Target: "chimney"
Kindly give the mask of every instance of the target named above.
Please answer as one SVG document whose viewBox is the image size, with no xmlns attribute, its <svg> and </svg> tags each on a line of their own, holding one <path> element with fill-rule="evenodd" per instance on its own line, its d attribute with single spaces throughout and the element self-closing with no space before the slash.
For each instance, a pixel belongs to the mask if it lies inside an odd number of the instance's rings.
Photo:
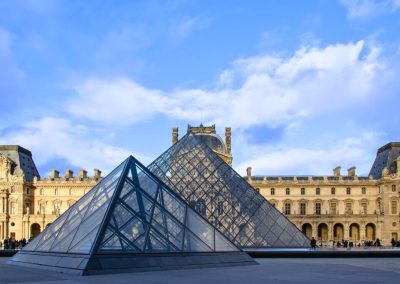
<svg viewBox="0 0 400 284">
<path fill-rule="evenodd" d="M 73 171 L 69 169 L 68 168 L 65 172 L 65 178 L 70 179 L 68 178 L 73 178 Z"/>
<path fill-rule="evenodd" d="M 348 176 L 351 177 L 355 177 L 356 175 L 356 167 L 352 166 L 354 167 L 352 167 L 347 170 L 348 172 Z"/>
<path fill-rule="evenodd" d="M 226 127 L 225 130 L 225 142 L 227 150 L 227 154 L 231 154 L 231 129 L 230 127 Z"/>
<path fill-rule="evenodd" d="M 177 143 L 178 141 L 178 128 L 173 128 L 172 131 L 172 143 L 173 145 Z"/>
<path fill-rule="evenodd" d="M 340 175 L 341 168 L 342 167 L 338 166 L 337 167 L 333 169 L 333 174 L 335 177 L 339 177 Z"/>
<path fill-rule="evenodd" d="M 396 160 L 396 165 L 397 167 L 396 172 L 399 176 L 400 174 L 400 155 Z"/>
<path fill-rule="evenodd" d="M 52 169 L 50 173 L 50 178 L 54 178 L 52 179 L 56 178 L 59 178 L 59 171 L 58 171 L 54 169 Z"/>
<path fill-rule="evenodd" d="M 86 178 L 87 178 L 87 171 L 84 169 L 80 169 L 79 172 L 79 178 L 83 179 Z"/>
<path fill-rule="evenodd" d="M 251 180 L 252 174 L 252 167 L 249 167 L 246 169 L 247 173 L 247 179 L 250 180 Z"/>
<path fill-rule="evenodd" d="M 96 179 L 100 179 L 101 177 L 101 171 L 99 169 L 95 168 L 94 171 L 94 178 Z"/>
</svg>

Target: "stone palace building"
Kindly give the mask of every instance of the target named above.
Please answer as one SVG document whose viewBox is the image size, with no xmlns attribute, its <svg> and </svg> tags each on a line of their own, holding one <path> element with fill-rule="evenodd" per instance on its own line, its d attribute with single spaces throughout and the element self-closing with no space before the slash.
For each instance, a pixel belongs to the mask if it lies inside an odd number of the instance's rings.
<svg viewBox="0 0 400 284">
<path fill-rule="evenodd" d="M 332 175 L 326 176 L 253 176 L 251 166 L 247 170 L 246 180 L 309 237 L 314 236 L 322 245 L 332 245 L 334 241 L 348 240 L 357 243 L 381 239 L 384 245 L 389 245 L 392 238 L 398 240 L 400 232 L 399 207 L 400 167 L 400 143 L 389 143 L 379 149 L 374 163 L 368 176 L 357 176 L 355 166 L 347 170 L 347 174 L 343 175 L 339 166 L 335 168 Z M 76 175 L 68 168 L 63 176 L 56 170 L 52 170 L 49 177 L 41 178 L 37 170 L 30 151 L 20 146 L 6 145 L 0 147 L 0 240 L 11 237 L 17 239 L 34 237 L 101 180 L 101 172 L 96 168 L 92 176 L 88 176 L 87 171 L 82 168 Z M 187 131 L 203 136 L 202 140 L 210 146 L 227 164 L 232 164 L 231 143 L 231 129 L 227 127 L 224 140 L 216 132 L 215 126 L 201 126 L 197 127 L 189 126 Z M 172 143 L 178 142 L 178 128 L 173 128 L 172 133 Z"/>
</svg>

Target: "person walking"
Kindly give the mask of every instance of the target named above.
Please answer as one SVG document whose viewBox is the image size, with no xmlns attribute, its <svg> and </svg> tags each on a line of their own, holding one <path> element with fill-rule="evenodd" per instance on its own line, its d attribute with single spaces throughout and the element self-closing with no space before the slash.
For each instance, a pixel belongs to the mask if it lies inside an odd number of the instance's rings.
<svg viewBox="0 0 400 284">
<path fill-rule="evenodd" d="M 317 242 L 313 236 L 310 242 L 311 247 L 312 249 L 316 249 L 316 246 Z"/>
</svg>

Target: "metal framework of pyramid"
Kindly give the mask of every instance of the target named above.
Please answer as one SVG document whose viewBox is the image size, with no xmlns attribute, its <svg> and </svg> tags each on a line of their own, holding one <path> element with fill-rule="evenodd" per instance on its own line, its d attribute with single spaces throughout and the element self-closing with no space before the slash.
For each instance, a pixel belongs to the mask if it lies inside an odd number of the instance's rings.
<svg viewBox="0 0 400 284">
<path fill-rule="evenodd" d="M 309 247 L 309 239 L 291 222 L 271 204 L 243 178 L 237 173 L 204 143 L 203 144 L 201 137 L 189 132 L 174 145 L 155 160 L 148 167 L 153 173 L 174 190 L 195 210 L 206 219 L 238 247 L 245 248 L 290 247 Z"/>
<path fill-rule="evenodd" d="M 248 255 L 240 250 L 189 206 L 175 193 L 135 159 L 131 156 L 127 159 L 105 178 L 71 207 L 23 249 L 12 258 L 9 263 L 79 274 L 90 274 L 120 271 L 167 269 L 189 267 L 250 264 L 255 263 Z"/>
</svg>

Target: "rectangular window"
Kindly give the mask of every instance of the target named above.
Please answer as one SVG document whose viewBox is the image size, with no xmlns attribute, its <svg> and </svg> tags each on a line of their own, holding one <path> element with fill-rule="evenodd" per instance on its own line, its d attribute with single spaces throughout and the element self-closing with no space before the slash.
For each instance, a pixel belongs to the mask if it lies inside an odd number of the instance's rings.
<svg viewBox="0 0 400 284">
<path fill-rule="evenodd" d="M 320 188 L 316 188 L 316 195 L 320 195 Z"/>
<path fill-rule="evenodd" d="M 396 192 L 396 185 L 392 185 L 392 192 Z"/>
<path fill-rule="evenodd" d="M 362 214 L 367 214 L 367 204 L 368 203 L 365 202 L 361 203 Z"/>
<path fill-rule="evenodd" d="M 41 215 L 45 214 L 45 204 L 41 203 L 43 204 L 40 204 L 39 211 L 40 209 L 40 214 L 43 214 Z"/>
<path fill-rule="evenodd" d="M 271 195 L 275 195 L 275 188 L 271 188 L 270 191 Z"/>
<path fill-rule="evenodd" d="M 392 200 L 391 203 L 391 213 L 393 214 L 397 214 L 397 202 L 396 200 Z"/>
<path fill-rule="evenodd" d="M 306 203 L 300 203 L 300 215 L 306 215 Z"/>
<path fill-rule="evenodd" d="M 346 214 L 352 214 L 352 203 L 350 202 L 346 202 L 345 210 Z"/>
<path fill-rule="evenodd" d="M 321 215 L 321 203 L 315 203 L 315 214 L 317 215 Z"/>
<path fill-rule="evenodd" d="M 336 190 L 333 186 L 331 189 L 331 194 L 334 195 L 336 194 Z"/>
<path fill-rule="evenodd" d="M 16 214 L 16 202 L 11 202 L 10 207 L 10 214 Z"/>
<path fill-rule="evenodd" d="M 286 215 L 290 215 L 291 213 L 291 204 L 289 203 L 285 203 L 285 213 Z"/>
<path fill-rule="evenodd" d="M 40 195 L 44 195 L 44 189 L 42 187 L 40 190 Z"/>
<path fill-rule="evenodd" d="M 286 195 L 290 195 L 290 188 L 286 188 Z"/>
<path fill-rule="evenodd" d="M 362 194 L 365 195 L 366 193 L 366 187 L 362 187 Z"/>
<path fill-rule="evenodd" d="M 331 205 L 331 213 L 332 215 L 336 215 L 337 213 L 337 204 L 334 202 L 332 202 Z"/>
<path fill-rule="evenodd" d="M 55 203 L 54 206 L 54 214 L 56 215 L 60 215 L 60 206 L 61 208 L 60 203 Z"/>
<path fill-rule="evenodd" d="M 301 188 L 301 195 L 305 195 L 305 188 Z"/>
<path fill-rule="evenodd" d="M 351 194 L 351 189 L 352 188 L 348 187 L 346 189 L 346 194 L 349 195 Z"/>
</svg>

